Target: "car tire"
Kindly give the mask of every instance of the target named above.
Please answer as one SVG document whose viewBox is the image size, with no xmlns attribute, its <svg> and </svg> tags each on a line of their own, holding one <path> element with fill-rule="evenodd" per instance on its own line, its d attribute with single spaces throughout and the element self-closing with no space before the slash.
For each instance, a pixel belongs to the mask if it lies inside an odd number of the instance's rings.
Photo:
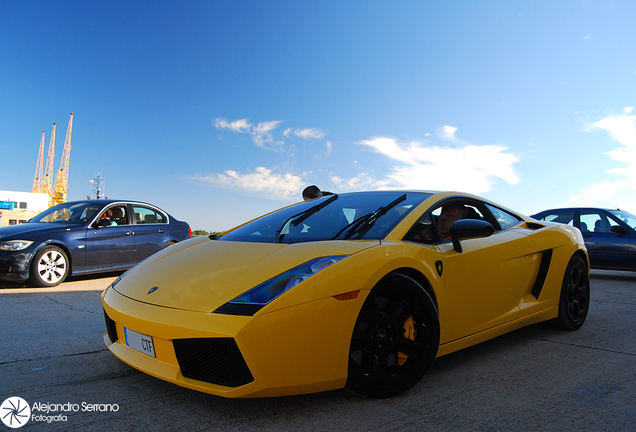
<svg viewBox="0 0 636 432">
<path fill-rule="evenodd" d="M 420 284 L 405 275 L 394 273 L 385 277 L 373 288 L 362 307 L 354 327 L 349 354 L 348 377 L 345 387 L 350 391 L 361 396 L 379 398 L 392 396 L 404 392 L 417 384 L 432 365 L 437 355 L 440 337 L 440 327 L 437 309 L 429 294 Z"/>
<path fill-rule="evenodd" d="M 559 313 L 557 318 L 554 323 L 558 328 L 572 331 L 577 330 L 584 324 L 588 313 L 590 300 L 590 287 L 589 276 L 586 263 L 580 256 L 573 256 L 567 266 L 562 285 L 559 304 Z"/>
<path fill-rule="evenodd" d="M 54 246 L 45 246 L 38 251 L 32 261 L 30 278 L 33 284 L 40 287 L 50 287 L 57 286 L 65 280 L 69 273 L 69 261 L 67 255 L 61 248 Z"/>
</svg>

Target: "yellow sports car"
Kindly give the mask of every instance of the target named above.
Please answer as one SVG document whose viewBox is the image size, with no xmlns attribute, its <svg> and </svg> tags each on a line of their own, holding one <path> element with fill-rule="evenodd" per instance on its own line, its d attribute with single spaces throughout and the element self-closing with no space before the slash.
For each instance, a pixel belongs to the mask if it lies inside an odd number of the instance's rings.
<svg viewBox="0 0 636 432">
<path fill-rule="evenodd" d="M 259 397 L 289 395 L 343 388 L 367 397 L 385 397 L 398 394 L 417 384 L 436 358 L 530 324 L 550 320 L 563 329 L 576 330 L 582 326 L 589 310 L 589 262 L 581 232 L 572 226 L 534 220 L 476 196 L 455 192 L 383 191 L 332 195 L 292 205 L 253 220 L 217 237 L 195 237 L 159 252 L 116 279 L 102 294 L 107 332 L 103 335 L 107 347 L 122 361 L 150 375 L 192 389 L 226 397 Z"/>
</svg>

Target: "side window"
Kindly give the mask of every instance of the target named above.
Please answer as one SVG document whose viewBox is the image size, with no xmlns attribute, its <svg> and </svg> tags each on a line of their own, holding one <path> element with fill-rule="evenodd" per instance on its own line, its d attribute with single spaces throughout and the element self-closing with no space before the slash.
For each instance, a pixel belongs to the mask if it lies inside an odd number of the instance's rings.
<svg viewBox="0 0 636 432">
<path fill-rule="evenodd" d="M 581 225 L 581 232 L 590 231 L 596 233 L 611 233 L 611 227 L 619 224 L 616 221 L 612 220 L 605 215 L 597 212 L 591 211 L 581 211 L 580 217 Z"/>
<path fill-rule="evenodd" d="M 520 219 L 516 216 L 496 207 L 486 204 L 487 207 L 491 212 L 501 227 L 502 230 L 505 230 L 519 223 Z"/>
<path fill-rule="evenodd" d="M 632 229 L 636 229 L 636 216 L 633 215 L 627 212 L 618 210 L 615 210 L 610 212 L 613 217 L 614 217 L 626 224 Z"/>
<path fill-rule="evenodd" d="M 99 222 L 101 226 L 114 226 L 125 225 L 127 224 L 126 211 L 126 206 L 113 206 L 115 207 L 110 207 L 103 211 L 99 217 Z M 111 223 L 105 222 L 103 221 L 108 221 Z M 105 223 L 107 225 L 101 225 Z"/>
<path fill-rule="evenodd" d="M 133 206 L 134 213 L 135 217 L 135 224 L 148 224 L 167 223 L 167 217 L 162 213 L 154 210 L 154 209 L 142 206 Z"/>
<path fill-rule="evenodd" d="M 565 209 L 563 210 L 556 210 L 542 216 L 537 220 L 544 220 L 544 221 L 560 223 L 569 225 L 574 226 L 574 210 Z"/>
<path fill-rule="evenodd" d="M 110 218 L 110 219 L 118 225 L 126 225 L 128 224 L 126 216 L 127 212 L 127 210 L 125 206 L 117 206 L 111 208 L 112 214 Z"/>
<path fill-rule="evenodd" d="M 430 212 L 426 212 L 411 229 L 405 238 L 405 240 L 415 241 L 423 243 L 439 243 L 450 239 L 450 227 L 455 220 L 464 219 L 470 219 L 487 220 L 482 210 L 472 203 L 452 201 L 454 202 L 448 202 L 434 209 Z"/>
</svg>

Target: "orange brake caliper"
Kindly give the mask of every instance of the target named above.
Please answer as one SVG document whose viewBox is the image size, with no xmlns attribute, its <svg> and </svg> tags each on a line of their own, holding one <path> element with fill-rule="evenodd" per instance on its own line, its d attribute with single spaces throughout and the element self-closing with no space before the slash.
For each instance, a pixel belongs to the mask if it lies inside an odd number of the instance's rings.
<svg viewBox="0 0 636 432">
<path fill-rule="evenodd" d="M 414 341 L 417 334 L 415 328 L 415 323 L 411 315 L 404 323 L 404 336 L 408 339 Z M 400 366 L 404 364 L 408 358 L 408 355 L 398 351 L 398 363 Z"/>
</svg>

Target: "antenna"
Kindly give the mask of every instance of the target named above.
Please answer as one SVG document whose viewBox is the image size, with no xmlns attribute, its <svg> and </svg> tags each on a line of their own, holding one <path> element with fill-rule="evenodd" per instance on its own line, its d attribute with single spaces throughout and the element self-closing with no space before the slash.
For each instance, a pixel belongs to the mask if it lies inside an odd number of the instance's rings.
<svg viewBox="0 0 636 432">
<path fill-rule="evenodd" d="M 594 202 L 598 204 L 601 204 L 607 207 L 612 208 L 616 208 L 616 210 L 620 210 L 621 209 L 616 206 L 615 206 L 602 202 L 585 197 L 582 197 L 583 199 Z"/>
<path fill-rule="evenodd" d="M 100 173 L 97 173 L 94 178 L 89 181 L 89 182 L 93 184 L 93 191 L 97 200 L 104 197 L 104 187 L 103 189 L 104 182 L 102 178 Z"/>
</svg>

